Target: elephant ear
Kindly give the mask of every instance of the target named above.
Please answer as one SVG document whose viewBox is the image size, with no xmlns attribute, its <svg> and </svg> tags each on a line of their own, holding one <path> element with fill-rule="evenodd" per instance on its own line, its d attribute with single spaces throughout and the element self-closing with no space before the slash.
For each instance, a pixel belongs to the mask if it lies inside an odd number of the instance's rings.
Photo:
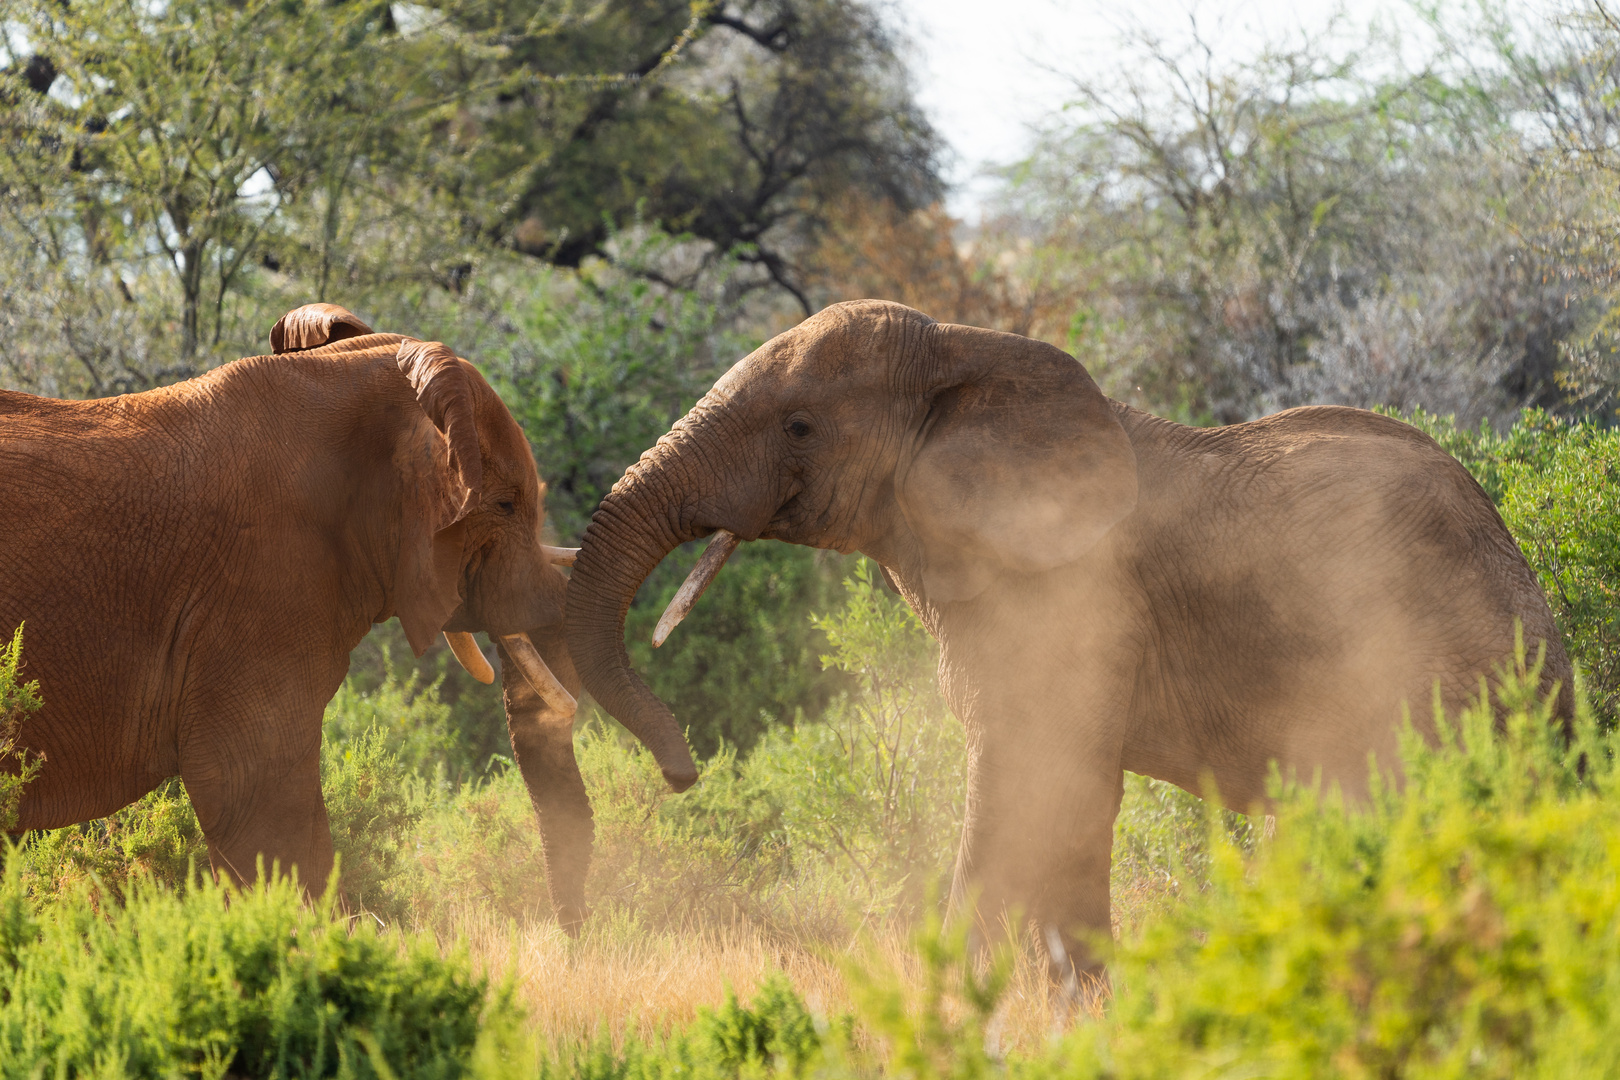
<svg viewBox="0 0 1620 1080">
<path fill-rule="evenodd" d="M 896 479 L 897 500 L 909 526 L 922 541 L 925 557 L 923 588 L 934 603 L 968 599 L 981 592 L 999 570 L 1044 571 L 1080 558 L 1137 505 L 1136 458 L 1129 439 L 1100 389 L 1077 361 L 1052 345 L 1015 335 L 957 325 L 932 326 L 934 370 L 928 408 L 912 456 Z"/>
<path fill-rule="evenodd" d="M 374 332 L 364 322 L 342 307 L 327 303 L 315 303 L 302 306 L 285 313 L 271 329 L 270 338 L 273 353 L 277 354 L 314 348 L 347 338 L 368 335 Z"/>
<path fill-rule="evenodd" d="M 414 652 L 420 657 L 461 602 L 463 547 L 462 519 L 479 503 L 482 477 L 481 452 L 475 412 L 475 380 L 470 367 L 442 343 L 406 339 L 398 346 L 397 365 L 413 388 L 417 402 L 432 425 L 411 425 L 397 452 L 397 462 L 404 481 L 403 520 L 394 606 Z"/>
</svg>

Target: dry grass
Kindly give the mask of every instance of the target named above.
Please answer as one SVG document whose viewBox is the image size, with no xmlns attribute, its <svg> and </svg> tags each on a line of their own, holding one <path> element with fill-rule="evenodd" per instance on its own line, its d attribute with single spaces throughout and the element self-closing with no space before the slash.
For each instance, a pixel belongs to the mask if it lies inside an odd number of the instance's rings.
<svg viewBox="0 0 1620 1080">
<path fill-rule="evenodd" d="M 497 980 L 513 975 L 519 998 L 538 1035 L 557 1053 L 604 1038 L 620 1050 L 629 1036 L 645 1041 L 691 1023 L 701 1008 L 719 1006 L 729 988 L 746 1001 L 773 972 L 785 974 L 814 1015 L 833 1018 L 854 1011 L 855 1004 L 845 970 L 853 962 L 869 972 L 897 972 L 914 999 L 923 992 L 923 970 L 902 927 L 868 930 L 841 946 L 776 940 L 758 927 L 743 925 L 689 932 L 651 931 L 632 925 L 593 924 L 579 940 L 570 939 L 548 920 L 514 924 L 477 905 L 467 905 L 449 921 L 444 939 L 465 941 L 476 965 Z M 989 1035 L 1002 1052 L 1034 1049 L 1050 1038 L 1054 1028 L 1042 959 L 1025 949 Z"/>
</svg>

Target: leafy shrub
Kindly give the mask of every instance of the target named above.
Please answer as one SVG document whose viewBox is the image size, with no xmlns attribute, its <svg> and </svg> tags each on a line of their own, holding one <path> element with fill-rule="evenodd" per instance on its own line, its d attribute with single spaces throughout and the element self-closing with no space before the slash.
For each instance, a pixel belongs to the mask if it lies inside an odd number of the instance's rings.
<svg viewBox="0 0 1620 1080">
<path fill-rule="evenodd" d="M 73 897 L 83 893 L 97 903 L 122 904 L 137 880 L 144 879 L 181 891 L 192 882 L 194 870 L 208 871 L 208 853 L 201 829 L 181 781 L 172 779 L 135 803 L 106 818 L 56 830 L 31 833 L 8 856 L 8 865 L 15 863 L 29 894 L 41 900 Z"/>
<path fill-rule="evenodd" d="M 411 773 L 387 746 L 390 736 L 374 725 L 353 739 L 325 741 L 322 756 L 322 788 L 346 901 L 392 922 L 410 909 L 409 881 L 401 877 L 403 857 L 422 812 L 407 783 Z"/>
<path fill-rule="evenodd" d="M 770 541 L 745 545 L 729 559 L 726 567 L 676 633 L 657 651 L 649 644 L 653 628 L 705 545 L 689 544 L 668 556 L 643 585 L 627 617 L 626 636 L 631 662 L 686 727 L 695 751 L 709 756 L 728 743 L 746 754 L 766 732 L 818 717 L 850 681 L 845 674 L 820 662 L 821 639 L 811 617 L 839 603 L 839 583 L 851 570 L 854 561 L 835 553 Z"/>
<path fill-rule="evenodd" d="M 800 1078 L 816 1075 L 823 1056 L 823 1040 L 804 1004 L 785 979 L 777 975 L 759 989 L 751 1006 L 743 1006 L 729 990 L 719 1009 L 702 1011 L 695 1022 L 661 1042 L 648 1044 L 633 1040 L 618 1053 L 603 1039 L 584 1052 L 545 1062 L 540 1075 L 545 1080 L 573 1077 L 577 1080 L 657 1080 L 676 1077 L 704 1080 L 738 1077 L 770 1077 Z"/>
<path fill-rule="evenodd" d="M 380 683 L 367 689 L 357 680 L 347 679 L 326 707 L 323 722 L 323 738 L 328 744 L 347 745 L 372 738 L 399 760 L 405 769 L 430 775 L 443 768 L 455 742 L 450 730 L 451 708 L 441 701 L 440 693 L 443 677 L 425 682 L 421 670 L 395 664 L 389 642 L 382 643 L 383 676 Z"/>
<path fill-rule="evenodd" d="M 0 886 L 0 1077 L 74 1076 L 455 1077 L 467 1074 L 477 1055 L 492 1061 L 511 1049 L 517 1014 L 505 989 L 490 995 L 486 981 L 473 975 L 464 953 L 443 958 L 434 942 L 379 936 L 363 922 L 352 925 L 336 915 L 331 899 L 311 908 L 285 879 L 238 892 L 207 884 L 182 894 L 146 882 L 135 886 L 124 905 L 97 910 L 82 890 L 41 911 L 30 899 L 17 863 L 10 862 Z"/>
<path fill-rule="evenodd" d="M 440 925 L 460 906 L 476 905 L 504 919 L 550 915 L 541 849 L 534 809 L 517 768 L 496 766 L 484 776 L 453 788 L 427 787 L 418 779 L 415 788 L 422 815 L 412 835 L 414 855 L 409 866 L 413 917 L 419 925 Z"/>
<path fill-rule="evenodd" d="M 965 784 L 965 741 L 962 726 L 949 715 L 934 682 L 939 651 L 910 608 L 875 582 L 873 563 L 862 557 L 845 583 L 844 609 L 813 619 L 834 650 L 821 658 L 824 666 L 854 675 L 857 689 L 834 700 L 820 722 L 770 734 L 744 767 L 778 795 L 782 830 L 802 868 L 838 874 L 846 894 L 868 915 L 916 906 L 931 883 L 949 867 L 960 830 Z"/>
<path fill-rule="evenodd" d="M 499 682 L 490 686 L 477 681 L 456 661 L 440 635 L 420 658 L 414 658 L 397 618 L 375 627 L 351 654 L 349 676 L 325 710 L 326 738 L 349 739 L 376 725 L 386 733 L 389 747 L 413 770 L 430 776 L 442 768 L 446 782 L 457 784 L 484 774 L 492 757 L 510 757 L 512 752 Z"/>
<path fill-rule="evenodd" d="M 18 625 L 9 644 L 0 644 L 0 833 L 16 827 L 18 808 L 23 788 L 41 767 L 42 759 L 36 757 L 31 759 L 17 751 L 21 725 L 26 717 L 41 707 L 37 681 L 20 682 L 23 627 Z"/>
</svg>

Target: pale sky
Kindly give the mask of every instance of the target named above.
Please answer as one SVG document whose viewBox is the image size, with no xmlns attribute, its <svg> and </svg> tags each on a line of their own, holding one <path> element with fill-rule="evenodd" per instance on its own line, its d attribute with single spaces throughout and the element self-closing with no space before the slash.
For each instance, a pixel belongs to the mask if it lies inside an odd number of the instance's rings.
<svg viewBox="0 0 1620 1080">
<path fill-rule="evenodd" d="M 1133 20 L 1166 37 L 1184 34 L 1194 13 L 1202 34 L 1239 58 L 1263 37 L 1320 28 L 1338 8 L 1354 23 L 1365 24 L 1377 15 L 1398 25 L 1413 20 L 1402 0 L 1161 0 L 1152 3 L 1106 2 L 1096 0 L 895 0 L 894 7 L 916 50 L 911 58 L 921 104 L 958 154 L 951 209 L 971 218 L 988 182 L 977 178 L 985 163 L 1008 163 L 1021 157 L 1028 144 L 1030 126 L 1054 114 L 1069 98 L 1069 82 L 1056 71 L 1096 75 L 1118 66 L 1117 40 Z"/>
</svg>

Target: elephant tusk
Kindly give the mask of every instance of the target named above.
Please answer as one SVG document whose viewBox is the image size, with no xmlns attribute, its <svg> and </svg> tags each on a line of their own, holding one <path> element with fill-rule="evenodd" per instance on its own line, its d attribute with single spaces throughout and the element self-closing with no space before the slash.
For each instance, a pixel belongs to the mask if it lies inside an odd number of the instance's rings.
<svg viewBox="0 0 1620 1080">
<path fill-rule="evenodd" d="M 444 631 L 444 637 L 452 652 L 467 672 L 480 682 L 486 684 L 494 683 L 494 670 L 470 633 Z"/>
<path fill-rule="evenodd" d="M 576 547 L 559 547 L 543 545 L 543 552 L 548 562 L 555 565 L 572 567 L 575 563 L 580 549 Z"/>
<path fill-rule="evenodd" d="M 652 639 L 653 647 L 660 647 L 674 629 L 690 612 L 702 594 L 715 578 L 728 557 L 735 551 L 741 541 L 737 535 L 723 529 L 717 531 L 704 552 L 666 609 L 655 629 Z"/>
<path fill-rule="evenodd" d="M 527 635 L 521 634 L 501 636 L 501 641 L 512 661 L 538 695 L 542 698 L 551 710 L 564 718 L 572 718 L 577 710 L 577 702 L 551 671 Z"/>
</svg>

